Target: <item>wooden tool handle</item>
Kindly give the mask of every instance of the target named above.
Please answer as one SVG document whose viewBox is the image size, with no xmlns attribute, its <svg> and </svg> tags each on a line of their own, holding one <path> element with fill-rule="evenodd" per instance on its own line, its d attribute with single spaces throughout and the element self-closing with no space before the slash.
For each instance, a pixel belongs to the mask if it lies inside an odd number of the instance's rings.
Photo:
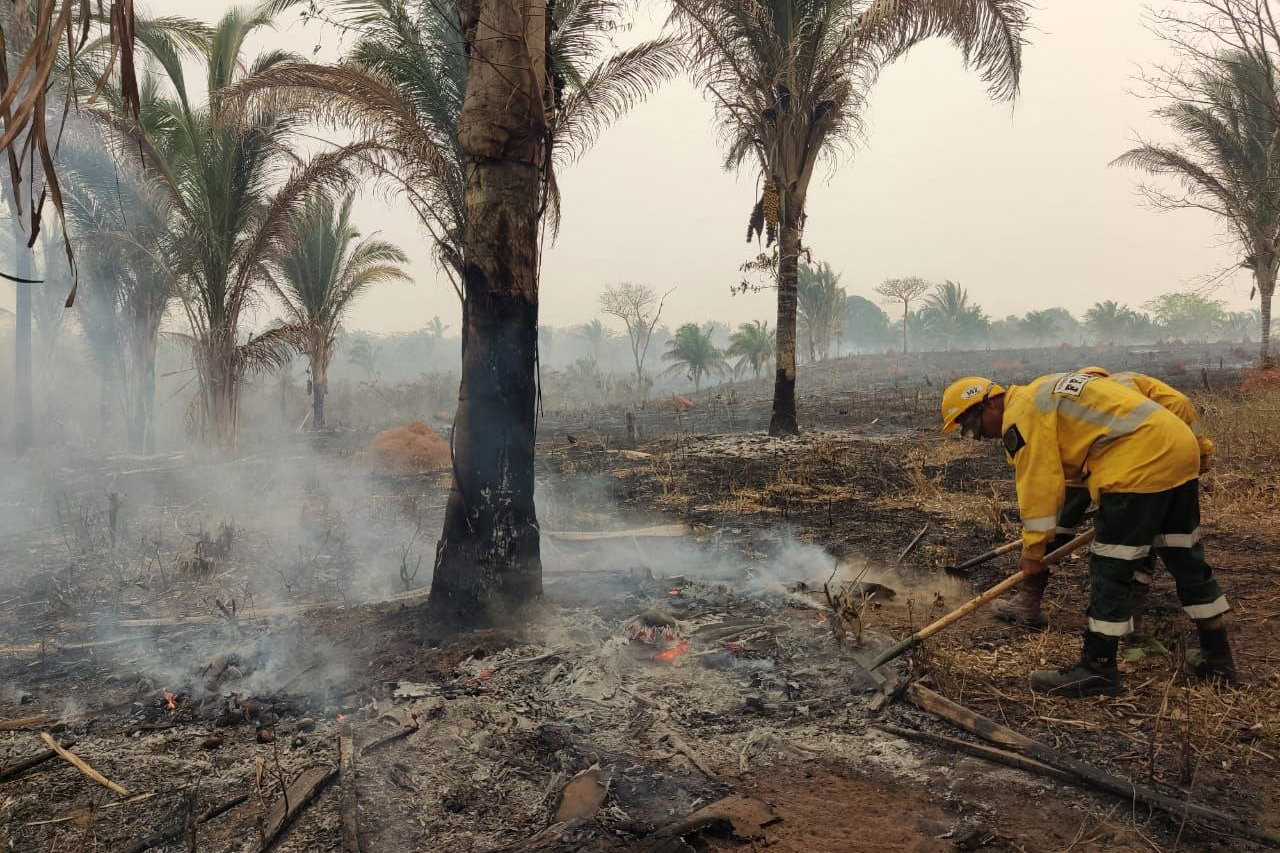
<svg viewBox="0 0 1280 853">
<path fill-rule="evenodd" d="M 919 639 L 924 640 L 969 615 L 1022 583 L 1028 577 L 1019 571 L 917 632 Z M 1092 529 L 1080 535 L 1045 557 L 1043 561 L 1046 565 L 1056 564 L 1071 553 L 1092 541 L 1095 535 Z"/>
<path fill-rule="evenodd" d="M 869 668 L 873 670 L 912 649 L 928 638 L 981 608 L 1023 582 L 1028 577 L 1019 571 L 895 645 L 878 657 Z M 1051 565 L 1059 562 L 1068 555 L 1092 541 L 1095 535 L 1094 530 L 1088 530 L 1045 557 L 1044 564 Z"/>
<path fill-rule="evenodd" d="M 1017 549 L 1021 546 L 1021 539 L 1014 540 L 950 568 L 950 572 L 963 572 L 969 569 L 977 566 Z"/>
</svg>

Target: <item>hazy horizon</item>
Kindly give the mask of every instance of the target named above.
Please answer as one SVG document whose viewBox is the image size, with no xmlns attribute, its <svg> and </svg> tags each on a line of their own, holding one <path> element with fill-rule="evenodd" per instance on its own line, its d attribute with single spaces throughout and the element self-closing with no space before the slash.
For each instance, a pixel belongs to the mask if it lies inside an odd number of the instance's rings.
<svg viewBox="0 0 1280 853">
<path fill-rule="evenodd" d="M 1232 252 L 1210 215 L 1189 211 L 1161 214 L 1145 206 L 1136 191 L 1140 175 L 1106 165 L 1141 134 L 1161 138 L 1165 132 L 1149 115 L 1153 103 L 1134 94 L 1139 67 L 1167 58 L 1167 48 L 1144 27 L 1145 6 L 1110 0 L 1079 0 L 1033 10 L 1020 96 L 1015 105 L 990 103 L 983 85 L 946 41 L 928 42 L 886 72 L 872 94 L 865 138 L 855 152 L 822 170 L 810 192 L 805 242 L 815 261 L 829 261 L 849 292 L 877 300 L 871 289 L 885 278 L 913 275 L 960 282 L 994 319 L 1056 305 L 1079 315 L 1096 300 L 1115 299 L 1135 307 L 1162 293 L 1188 287 L 1233 265 Z M 549 326 L 569 326 L 598 317 L 597 296 L 606 284 L 634 280 L 671 293 L 663 317 L 668 324 L 711 319 L 732 324 L 775 316 L 773 291 L 730 296 L 741 263 L 760 251 L 743 240 L 756 191 L 756 175 L 725 173 L 710 106 L 687 80 L 677 80 L 605 133 L 592 152 L 559 175 L 565 205 L 559 239 L 545 252 L 540 319 Z M 404 247 L 415 283 L 376 287 L 355 306 L 346 324 L 352 331 L 408 332 L 438 315 L 456 331 L 459 300 L 433 260 L 429 242 L 406 205 L 368 194 L 357 205 L 358 225 Z M 285 15 L 275 35 L 256 38 L 249 50 L 278 45 L 309 55 L 318 42 L 322 61 L 338 56 L 338 34 Z M 1212 294 L 1236 310 L 1249 309 L 1250 276 L 1239 270 Z M 657 33 L 665 14 L 664 6 L 645 4 L 627 41 Z M 160 14 L 190 14 L 182 0 L 159 0 L 139 7 Z M 234 4 L 216 1 L 201 7 L 213 19 Z M 2 307 L 13 308 L 13 290 L 4 287 Z"/>
</svg>

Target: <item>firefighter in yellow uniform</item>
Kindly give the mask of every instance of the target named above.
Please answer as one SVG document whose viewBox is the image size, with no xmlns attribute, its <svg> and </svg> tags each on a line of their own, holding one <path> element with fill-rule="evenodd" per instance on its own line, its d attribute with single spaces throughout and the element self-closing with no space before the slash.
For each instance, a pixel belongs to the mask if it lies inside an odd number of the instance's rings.
<svg viewBox="0 0 1280 853">
<path fill-rule="evenodd" d="M 1030 578 L 1044 574 L 1043 557 L 1057 530 L 1067 482 L 1085 483 L 1099 507 L 1095 521 L 1096 539 L 1091 548 L 1088 622 L 1079 663 L 1063 669 L 1038 671 L 1030 676 L 1033 690 L 1070 696 L 1118 693 L 1121 685 L 1116 660 L 1118 641 L 1132 630 L 1130 593 L 1135 571 L 1142 569 L 1153 547 L 1174 578 L 1181 603 L 1198 628 L 1203 659 L 1195 666 L 1197 676 L 1233 684 L 1236 674 L 1222 614 L 1230 608 L 1204 558 L 1199 526 L 1198 482 L 1201 446 L 1189 426 L 1167 409 L 1125 384 L 1087 373 L 1051 374 L 1007 390 L 982 377 L 961 378 L 944 392 L 941 409 L 944 433 L 958 429 L 979 439 L 1001 439 L 1014 470 L 1023 530 L 1022 572 Z"/>
<path fill-rule="evenodd" d="M 1111 379 L 1136 391 L 1167 409 L 1188 425 L 1196 436 L 1200 449 L 1200 474 L 1210 467 L 1214 445 L 1201 431 L 1198 412 L 1191 399 L 1161 380 L 1135 372 L 1112 373 L 1101 367 L 1089 366 L 1075 372 Z M 1047 572 L 1022 583 L 1012 598 L 993 602 L 991 613 L 998 619 L 1039 628 L 1048 624 L 1042 612 L 1043 597 L 1050 577 Z M 1092 499 L 1085 483 L 1068 482 L 1055 536 L 1048 548 L 1050 552 L 1067 543 L 1083 521 Z M 1136 621 L 1144 612 L 1156 556 L 1154 550 L 1148 557 L 1146 566 L 1135 571 L 1131 597 L 1132 616 Z"/>
</svg>

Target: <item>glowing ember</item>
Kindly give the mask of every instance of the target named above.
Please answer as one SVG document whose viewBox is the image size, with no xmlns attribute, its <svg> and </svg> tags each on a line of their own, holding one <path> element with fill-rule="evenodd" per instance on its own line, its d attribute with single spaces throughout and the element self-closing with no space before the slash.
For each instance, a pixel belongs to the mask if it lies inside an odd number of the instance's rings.
<svg viewBox="0 0 1280 853">
<path fill-rule="evenodd" d="M 346 719 L 345 715 L 341 714 L 337 714 L 337 720 L 339 724 L 345 723 Z"/>
<path fill-rule="evenodd" d="M 691 643 L 687 641 L 683 641 L 677 645 L 664 651 L 655 654 L 652 659 L 656 662 L 661 662 L 665 663 L 674 661 L 691 647 Z"/>
<path fill-rule="evenodd" d="M 682 593 L 680 589 L 669 589 L 666 593 L 670 596 L 678 596 Z"/>
<path fill-rule="evenodd" d="M 163 689 L 163 694 L 169 710 L 176 710 L 177 706 L 176 699 L 176 695 L 166 689 Z"/>
</svg>

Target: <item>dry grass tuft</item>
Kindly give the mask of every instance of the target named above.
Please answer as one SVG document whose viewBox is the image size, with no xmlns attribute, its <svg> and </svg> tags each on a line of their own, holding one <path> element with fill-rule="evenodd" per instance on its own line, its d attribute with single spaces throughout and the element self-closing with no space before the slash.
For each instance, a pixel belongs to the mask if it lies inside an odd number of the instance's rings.
<svg viewBox="0 0 1280 853">
<path fill-rule="evenodd" d="M 448 468 L 451 458 L 449 444 L 429 426 L 419 421 L 414 421 L 406 427 L 397 427 L 377 433 L 371 444 L 373 456 L 379 466 L 390 472 L 402 474 L 436 471 Z"/>
</svg>

